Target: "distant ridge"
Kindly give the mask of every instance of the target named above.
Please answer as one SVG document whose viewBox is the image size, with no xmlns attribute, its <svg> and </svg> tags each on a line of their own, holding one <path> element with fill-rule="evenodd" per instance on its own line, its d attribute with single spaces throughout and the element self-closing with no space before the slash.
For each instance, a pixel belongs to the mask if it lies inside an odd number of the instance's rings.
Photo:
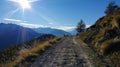
<svg viewBox="0 0 120 67">
<path fill-rule="evenodd" d="M 14 24 L 8 23 L 9 24 L 1 23 L 0 24 L 0 49 L 3 49 L 9 47 L 10 45 L 14 45 L 27 41 L 32 39 L 40 35 L 42 35 L 37 33 L 31 29 L 27 28 Z"/>
<path fill-rule="evenodd" d="M 70 33 L 62 30 L 50 28 L 31 28 L 38 33 L 51 34 L 55 35 L 56 36 L 71 35 Z"/>
</svg>

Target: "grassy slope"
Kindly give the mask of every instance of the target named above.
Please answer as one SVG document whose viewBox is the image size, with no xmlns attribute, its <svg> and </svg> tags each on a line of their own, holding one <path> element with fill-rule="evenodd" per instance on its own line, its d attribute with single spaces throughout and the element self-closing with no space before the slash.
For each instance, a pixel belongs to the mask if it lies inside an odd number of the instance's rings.
<svg viewBox="0 0 120 67">
<path fill-rule="evenodd" d="M 6 62 L 0 64 L 0 67 L 15 67 L 13 66 L 21 67 L 21 64 L 24 65 L 22 64 L 26 65 L 30 62 L 31 62 L 38 56 L 40 52 L 45 51 L 46 48 L 51 46 L 59 40 L 62 38 L 58 38 L 57 37 L 53 38 L 47 41 L 41 42 L 37 41 L 39 40 L 33 40 L 35 41 L 31 44 L 34 45 L 26 48 L 27 47 L 20 47 L 19 50 L 16 51 L 17 53 L 18 54 L 13 57 L 14 56 L 10 57 L 15 59 L 12 60 L 8 60 L 8 62 L 6 59 Z M 14 50 L 13 48 L 12 52 Z M 29 59 L 31 60 L 28 60 Z"/>
<path fill-rule="evenodd" d="M 97 21 L 96 22 L 96 23 L 89 28 L 88 29 L 86 32 L 80 33 L 78 37 L 89 45 L 98 55 L 98 57 L 104 61 L 108 62 L 108 65 L 112 67 L 120 67 L 120 8 L 117 10 L 112 14 L 107 15 L 101 18 Z"/>
</svg>

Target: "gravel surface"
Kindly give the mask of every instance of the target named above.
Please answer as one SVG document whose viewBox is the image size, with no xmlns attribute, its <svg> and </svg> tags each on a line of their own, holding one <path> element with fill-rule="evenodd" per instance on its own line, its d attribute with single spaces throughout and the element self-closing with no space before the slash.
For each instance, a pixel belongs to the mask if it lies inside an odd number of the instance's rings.
<svg viewBox="0 0 120 67">
<path fill-rule="evenodd" d="M 66 37 L 51 47 L 41 54 L 40 55 L 40 56 L 36 58 L 35 62 L 30 65 L 30 67 L 94 67 L 90 62 L 88 57 L 86 53 L 85 53 L 83 48 L 81 46 L 77 41 L 75 37 Z"/>
</svg>

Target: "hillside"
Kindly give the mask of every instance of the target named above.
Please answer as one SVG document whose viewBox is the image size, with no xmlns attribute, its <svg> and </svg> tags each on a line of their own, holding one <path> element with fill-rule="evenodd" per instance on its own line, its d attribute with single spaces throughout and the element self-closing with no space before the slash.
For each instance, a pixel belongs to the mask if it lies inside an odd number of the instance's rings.
<svg viewBox="0 0 120 67">
<path fill-rule="evenodd" d="M 8 24 L 0 23 L 0 50 L 8 47 L 11 45 L 14 45 L 22 43 L 26 41 L 28 41 L 36 37 L 42 35 L 40 34 L 39 34 L 32 30 L 28 28 L 23 27 L 18 25 L 12 24 Z"/>
<path fill-rule="evenodd" d="M 9 46 L 11 47 L 4 49 L 6 50 L 0 51 L 0 67 L 22 67 L 21 64 L 24 65 L 25 64 L 26 65 L 28 63 L 32 62 L 34 58 L 35 58 L 40 54 L 38 53 L 44 51 L 44 50 L 52 45 L 58 40 L 60 39 L 58 38 L 57 38 L 53 35 L 49 34 L 45 34 L 40 36 L 36 38 L 35 38 L 30 41 L 24 42 L 24 44 L 20 44 L 16 46 Z M 22 63 L 23 62 L 25 63 Z"/>
<path fill-rule="evenodd" d="M 108 60 L 112 66 L 113 67 L 119 67 L 120 65 L 120 57 L 119 59 L 120 55 L 120 8 L 118 8 L 118 9 L 113 12 L 114 13 L 108 14 L 105 16 L 97 20 L 95 24 L 88 28 L 86 32 L 83 32 L 79 34 L 79 38 L 80 38 L 85 42 L 92 48 L 93 48 L 94 51 L 98 53 L 98 55 L 103 56 L 105 61 L 107 58 L 107 62 Z"/>
<path fill-rule="evenodd" d="M 62 30 L 49 28 L 34 28 L 32 29 L 38 33 L 48 34 L 52 34 L 56 36 L 58 36 L 69 35 L 71 34 L 67 32 Z"/>
</svg>

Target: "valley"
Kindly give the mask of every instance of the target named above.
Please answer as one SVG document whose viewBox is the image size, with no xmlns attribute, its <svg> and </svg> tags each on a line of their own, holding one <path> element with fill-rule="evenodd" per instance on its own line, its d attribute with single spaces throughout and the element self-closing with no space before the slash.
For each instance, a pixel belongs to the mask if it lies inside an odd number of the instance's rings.
<svg viewBox="0 0 120 67">
<path fill-rule="evenodd" d="M 0 5 L 1 10 L 0 13 L 0 67 L 120 67 L 120 0 L 93 0 L 95 1 L 89 0 L 1 0 Z"/>
</svg>

